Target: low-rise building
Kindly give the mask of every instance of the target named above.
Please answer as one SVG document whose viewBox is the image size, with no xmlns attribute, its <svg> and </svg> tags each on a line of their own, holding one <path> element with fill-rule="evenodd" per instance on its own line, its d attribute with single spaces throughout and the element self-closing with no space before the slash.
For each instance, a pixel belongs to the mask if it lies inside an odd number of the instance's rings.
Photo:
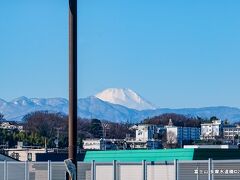
<svg viewBox="0 0 240 180">
<path fill-rule="evenodd" d="M 104 139 L 100 138 L 102 139 L 89 139 L 83 140 L 83 149 L 88 150 L 111 150 L 116 149 L 115 140 L 111 139 Z"/>
<path fill-rule="evenodd" d="M 149 124 L 138 124 L 140 125 L 135 125 L 134 128 L 136 131 L 136 139 L 126 140 L 127 147 L 128 146 L 132 149 L 157 149 L 162 148 L 162 141 L 159 139 L 159 135 L 160 137 L 166 131 L 164 127 L 162 126 L 153 125 Z"/>
<path fill-rule="evenodd" d="M 42 148 L 30 146 L 22 146 L 24 145 L 20 142 L 19 142 L 17 147 L 16 148 L 4 149 L 6 155 L 7 155 L 17 160 L 22 161 L 36 161 L 36 154 L 41 153 L 46 153 L 47 151 L 47 149 L 46 148 Z"/>
<path fill-rule="evenodd" d="M 126 146 L 124 147 L 127 149 L 161 149 L 162 147 L 162 141 L 157 139 L 153 139 L 145 141 L 138 141 L 135 139 L 133 139 L 129 140 L 131 139 L 125 141 Z"/>
<path fill-rule="evenodd" d="M 15 125 L 10 123 L 11 122 L 2 122 L 0 126 L 1 129 L 12 130 L 16 130 L 23 131 L 23 126 L 19 125 Z"/>
<path fill-rule="evenodd" d="M 237 126 L 233 125 L 227 125 L 229 126 L 224 126 L 223 129 L 223 138 L 226 140 L 231 140 L 235 141 L 234 140 L 239 138 L 240 136 L 240 127 L 238 124 Z"/>
</svg>

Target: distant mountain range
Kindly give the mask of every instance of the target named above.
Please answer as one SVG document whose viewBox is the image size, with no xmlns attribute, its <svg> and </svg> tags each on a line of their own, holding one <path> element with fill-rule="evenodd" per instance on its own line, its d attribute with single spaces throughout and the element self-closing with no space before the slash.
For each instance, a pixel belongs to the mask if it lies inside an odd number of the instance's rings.
<svg viewBox="0 0 240 180">
<path fill-rule="evenodd" d="M 84 98 L 78 99 L 78 113 L 80 117 L 87 118 L 97 118 L 103 120 L 107 120 L 117 122 L 133 122 L 131 123 L 139 122 L 145 118 L 157 116 L 166 113 L 174 113 L 181 114 L 194 117 L 198 116 L 204 118 L 209 118 L 212 116 L 216 116 L 222 119 L 227 119 L 232 122 L 240 121 L 240 109 L 236 108 L 222 106 L 216 107 L 194 108 L 173 109 L 163 108 L 158 108 L 151 103 L 140 96 L 135 92 L 129 89 L 121 89 L 111 88 L 99 93 L 95 96 Z M 28 98 L 23 96 L 8 102 L 0 98 L 0 113 L 4 114 L 5 118 L 8 120 L 17 121 L 21 121 L 23 116 L 31 112 L 35 111 L 46 110 L 56 112 L 68 113 L 68 100 L 63 98 Z"/>
</svg>

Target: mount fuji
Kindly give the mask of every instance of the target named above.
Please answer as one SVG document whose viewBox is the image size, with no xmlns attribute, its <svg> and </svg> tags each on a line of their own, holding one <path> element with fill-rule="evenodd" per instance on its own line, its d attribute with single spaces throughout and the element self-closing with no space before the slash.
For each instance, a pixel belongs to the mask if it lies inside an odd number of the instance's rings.
<svg viewBox="0 0 240 180">
<path fill-rule="evenodd" d="M 124 88 L 124 89 L 113 88 L 109 88 L 95 95 L 95 97 L 96 97 L 104 101 L 114 104 L 116 104 L 124 106 L 128 108 L 139 110 L 152 110 L 156 109 L 156 107 L 148 101 L 146 100 L 135 92 L 133 90 Z"/>
</svg>

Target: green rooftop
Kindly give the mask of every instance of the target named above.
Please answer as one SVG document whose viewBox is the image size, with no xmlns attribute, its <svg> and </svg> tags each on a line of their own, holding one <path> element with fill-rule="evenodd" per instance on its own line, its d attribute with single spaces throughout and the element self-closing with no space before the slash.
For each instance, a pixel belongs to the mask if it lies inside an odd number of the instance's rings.
<svg viewBox="0 0 240 180">
<path fill-rule="evenodd" d="M 104 151 L 87 151 L 85 155 L 84 162 L 92 162 L 90 161 L 94 160 L 97 162 L 111 162 L 114 160 L 116 160 L 120 162 L 141 162 L 142 160 L 151 161 L 172 161 L 176 159 L 181 160 L 206 160 L 210 158 L 217 160 L 232 159 L 240 159 L 240 150 L 236 149 L 161 149 L 157 150 L 126 150 Z"/>
<path fill-rule="evenodd" d="M 194 155 L 194 149 L 163 149 L 159 150 L 128 150 L 108 151 L 87 151 L 84 160 L 84 162 L 89 162 L 93 160 L 97 162 L 111 162 L 114 160 L 116 160 L 120 162 L 141 162 L 142 160 L 151 161 L 170 161 L 175 159 L 184 160 L 192 160 Z"/>
</svg>

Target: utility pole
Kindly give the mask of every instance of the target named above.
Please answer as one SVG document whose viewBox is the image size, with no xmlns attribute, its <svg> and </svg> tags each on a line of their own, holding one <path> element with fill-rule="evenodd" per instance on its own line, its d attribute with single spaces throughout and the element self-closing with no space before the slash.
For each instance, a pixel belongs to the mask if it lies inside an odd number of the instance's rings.
<svg viewBox="0 0 240 180">
<path fill-rule="evenodd" d="M 103 131 L 103 137 L 104 149 L 106 152 L 106 140 L 107 130 L 109 126 L 108 123 L 101 123 Z"/>
<path fill-rule="evenodd" d="M 57 129 L 56 127 L 57 133 L 57 134 L 56 138 L 54 142 L 56 146 L 57 152 L 58 154 L 59 146 L 59 140 L 60 130 L 63 128 L 58 127 Z"/>
<path fill-rule="evenodd" d="M 68 158 L 72 160 L 72 161 L 75 165 L 77 170 L 77 0 L 69 0 L 69 119 L 68 140 L 69 142 L 68 147 Z M 77 178 L 77 171 L 76 173 L 76 180 Z"/>
</svg>

